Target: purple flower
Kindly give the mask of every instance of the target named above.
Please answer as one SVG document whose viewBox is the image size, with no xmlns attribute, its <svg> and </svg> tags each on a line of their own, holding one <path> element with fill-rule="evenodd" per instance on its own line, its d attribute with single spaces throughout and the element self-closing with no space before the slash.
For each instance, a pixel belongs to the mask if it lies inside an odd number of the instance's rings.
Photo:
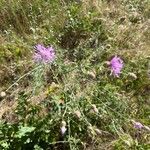
<svg viewBox="0 0 150 150">
<path fill-rule="evenodd" d="M 33 59 L 34 57 L 35 62 L 37 62 L 50 63 L 54 61 L 55 57 L 55 53 L 53 48 L 51 47 L 44 47 L 43 45 L 39 44 L 35 46 L 35 50 L 36 50 Z"/>
<path fill-rule="evenodd" d="M 142 129 L 144 126 L 139 122 L 134 122 L 133 125 L 134 123 L 134 128 L 138 129 Z"/>
<path fill-rule="evenodd" d="M 114 56 L 116 57 L 113 57 L 109 63 L 111 67 L 111 74 L 112 74 L 117 77 L 119 77 L 120 74 L 123 67 L 123 61 L 120 57 Z"/>
</svg>

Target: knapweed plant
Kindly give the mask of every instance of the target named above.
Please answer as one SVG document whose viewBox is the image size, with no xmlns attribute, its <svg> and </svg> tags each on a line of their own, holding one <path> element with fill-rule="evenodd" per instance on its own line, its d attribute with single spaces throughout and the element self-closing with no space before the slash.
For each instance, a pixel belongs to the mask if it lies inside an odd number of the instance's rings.
<svg viewBox="0 0 150 150">
<path fill-rule="evenodd" d="M 1 0 L 0 5 L 0 88 L 0 150 L 104 150 L 149 150 L 150 120 L 150 94 L 150 78 L 149 74 L 150 66 L 149 24 L 150 4 L 147 0 L 122 0 L 114 1 L 108 0 L 104 1 L 100 0 L 46 0 L 19 0 L 7 1 Z"/>
</svg>

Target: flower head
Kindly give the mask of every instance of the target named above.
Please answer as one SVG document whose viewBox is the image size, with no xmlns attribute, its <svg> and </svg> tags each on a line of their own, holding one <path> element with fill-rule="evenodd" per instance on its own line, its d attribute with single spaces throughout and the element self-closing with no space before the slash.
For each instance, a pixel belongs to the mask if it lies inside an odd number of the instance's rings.
<svg viewBox="0 0 150 150">
<path fill-rule="evenodd" d="M 144 126 L 139 122 L 134 122 L 133 125 L 134 123 L 134 128 L 138 129 L 142 129 Z"/>
<path fill-rule="evenodd" d="M 62 135 L 64 135 L 67 130 L 65 126 L 63 126 L 62 125 L 61 130 Z"/>
<path fill-rule="evenodd" d="M 67 130 L 66 126 L 66 122 L 64 121 L 62 121 L 61 132 L 62 136 L 63 135 L 65 134 Z"/>
<path fill-rule="evenodd" d="M 123 67 L 123 62 L 121 58 L 116 56 L 112 58 L 109 64 L 110 64 L 111 68 L 111 72 L 114 76 L 119 77 L 120 74 Z"/>
<path fill-rule="evenodd" d="M 53 48 L 51 47 L 46 47 L 40 44 L 39 44 L 35 46 L 35 50 L 36 50 L 34 55 L 34 59 L 36 62 L 40 62 L 49 63 L 54 61 L 55 57 L 55 53 Z"/>
</svg>

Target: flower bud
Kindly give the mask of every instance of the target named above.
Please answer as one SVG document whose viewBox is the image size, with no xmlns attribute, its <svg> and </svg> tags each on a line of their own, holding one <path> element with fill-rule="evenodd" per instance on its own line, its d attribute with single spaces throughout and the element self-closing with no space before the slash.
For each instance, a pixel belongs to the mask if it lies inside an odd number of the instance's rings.
<svg viewBox="0 0 150 150">
<path fill-rule="evenodd" d="M 101 135 L 103 133 L 98 129 L 96 127 L 95 132 L 99 135 Z"/>
<path fill-rule="evenodd" d="M 66 126 L 66 122 L 64 121 L 62 121 L 62 126 Z"/>
<path fill-rule="evenodd" d="M 63 127 L 62 125 L 61 130 L 62 135 L 64 135 L 67 129 L 64 125 Z"/>
<path fill-rule="evenodd" d="M 111 64 L 110 61 L 105 61 L 104 64 L 109 65 Z"/>
<path fill-rule="evenodd" d="M 89 71 L 88 70 L 87 75 L 93 78 L 96 78 L 96 72 L 94 71 Z"/>
<path fill-rule="evenodd" d="M 93 127 L 91 126 L 86 127 L 88 128 L 88 132 L 89 132 L 93 135 L 95 135 L 95 132 Z"/>
<path fill-rule="evenodd" d="M 136 74 L 129 72 L 131 73 L 128 73 L 129 76 L 135 79 L 137 79 L 137 78 Z"/>
<path fill-rule="evenodd" d="M 93 109 L 95 113 L 98 113 L 99 112 L 95 104 L 92 104 Z"/>
<path fill-rule="evenodd" d="M 0 97 L 3 98 L 6 96 L 6 93 L 2 91 L 0 94 Z"/>
<path fill-rule="evenodd" d="M 64 121 L 62 121 L 61 132 L 63 136 L 67 130 L 66 126 L 66 122 Z"/>
<path fill-rule="evenodd" d="M 80 118 L 81 118 L 81 114 L 79 110 L 78 110 L 74 112 L 77 117 Z"/>
</svg>

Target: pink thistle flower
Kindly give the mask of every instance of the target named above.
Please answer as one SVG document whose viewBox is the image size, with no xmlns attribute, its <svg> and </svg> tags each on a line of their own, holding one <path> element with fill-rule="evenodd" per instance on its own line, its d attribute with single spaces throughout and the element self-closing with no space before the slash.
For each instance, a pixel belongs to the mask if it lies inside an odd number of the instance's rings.
<svg viewBox="0 0 150 150">
<path fill-rule="evenodd" d="M 33 59 L 34 57 L 35 62 L 39 62 L 50 63 L 54 61 L 55 57 L 55 53 L 53 48 L 51 47 L 44 47 L 43 45 L 39 44 L 35 46 L 35 50 L 36 50 Z"/>
<path fill-rule="evenodd" d="M 119 77 L 119 76 L 123 67 L 123 61 L 120 57 L 114 56 L 116 57 L 113 57 L 109 63 L 111 67 L 111 75 L 112 73 L 115 77 Z"/>
<path fill-rule="evenodd" d="M 134 123 L 134 128 L 139 129 L 141 129 L 145 126 L 143 125 L 139 122 L 134 122 L 133 125 Z"/>
</svg>

